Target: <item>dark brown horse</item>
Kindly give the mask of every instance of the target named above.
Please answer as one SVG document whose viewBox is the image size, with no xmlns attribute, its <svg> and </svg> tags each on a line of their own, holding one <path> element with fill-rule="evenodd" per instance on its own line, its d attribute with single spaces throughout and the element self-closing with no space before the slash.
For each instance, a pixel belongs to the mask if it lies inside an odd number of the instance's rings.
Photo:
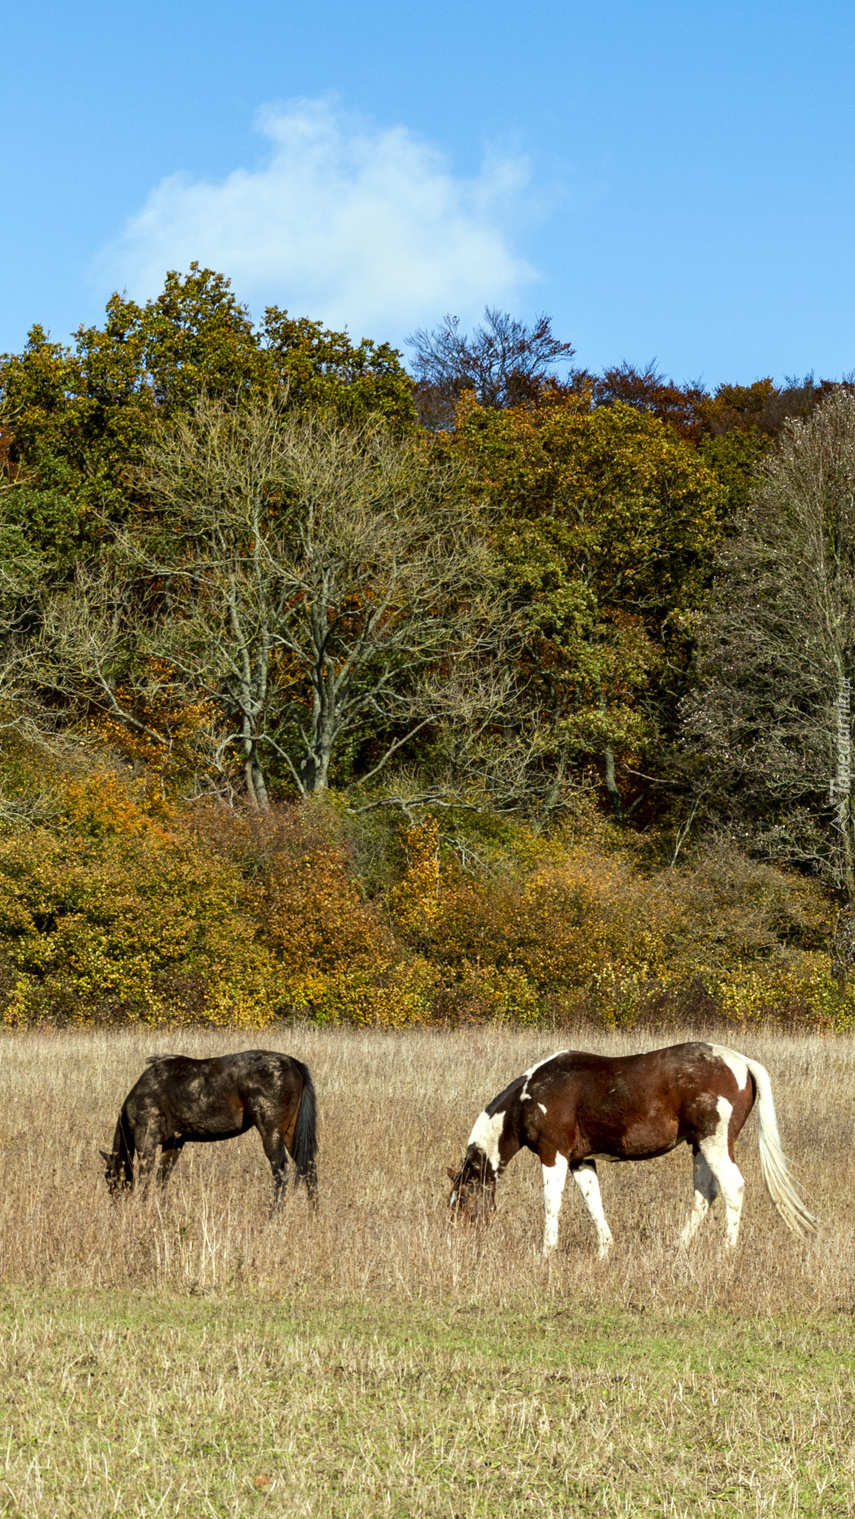
<svg viewBox="0 0 855 1519">
<path fill-rule="evenodd" d="M 273 1174 L 276 1204 L 287 1184 L 288 1153 L 293 1158 L 299 1180 L 304 1182 L 313 1205 L 317 1201 L 316 1139 L 316 1099 L 310 1072 L 299 1060 L 279 1053 L 255 1050 L 209 1059 L 195 1059 L 183 1056 L 154 1056 L 124 1101 L 116 1127 L 111 1153 L 100 1151 L 106 1163 L 105 1175 L 111 1195 L 134 1187 L 134 1154 L 139 1156 L 139 1180 L 148 1187 L 159 1146 L 162 1154 L 157 1180 L 164 1186 L 186 1142 L 208 1143 L 237 1137 L 253 1127 L 257 1128 Z"/>
<path fill-rule="evenodd" d="M 460 1171 L 447 1170 L 453 1184 L 449 1202 L 455 1216 L 468 1223 L 484 1221 L 494 1212 L 496 1181 L 514 1155 L 524 1146 L 537 1154 L 542 1164 L 545 1212 L 544 1255 L 555 1247 L 564 1185 L 570 1170 L 596 1227 L 600 1259 L 606 1256 L 613 1239 L 603 1212 L 596 1163 L 599 1158 L 615 1161 L 647 1159 L 665 1154 L 683 1142 L 690 1144 L 694 1158 L 694 1207 L 681 1233 L 681 1245 L 689 1244 L 720 1190 L 725 1204 L 727 1245 L 733 1249 L 737 1242 L 745 1183 L 734 1161 L 734 1144 L 756 1100 L 761 1164 L 769 1196 L 788 1227 L 802 1236 L 817 1225 L 797 1194 L 780 1143 L 769 1075 L 760 1063 L 720 1046 L 696 1041 L 638 1055 L 614 1058 L 573 1051 L 560 1052 L 527 1070 L 494 1099 L 475 1121 Z"/>
</svg>

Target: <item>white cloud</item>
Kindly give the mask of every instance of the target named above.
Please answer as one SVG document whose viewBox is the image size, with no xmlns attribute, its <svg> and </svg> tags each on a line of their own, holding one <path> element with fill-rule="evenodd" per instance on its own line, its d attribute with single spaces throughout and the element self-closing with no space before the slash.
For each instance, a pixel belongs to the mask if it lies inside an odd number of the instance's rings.
<svg viewBox="0 0 855 1519">
<path fill-rule="evenodd" d="M 273 144 L 268 163 L 256 170 L 236 169 L 219 183 L 196 181 L 181 172 L 163 180 L 99 261 L 102 269 L 139 300 L 159 292 L 167 268 L 187 269 L 193 258 L 230 276 L 235 292 L 255 310 L 274 303 L 360 336 L 401 338 L 416 325 L 433 323 L 450 310 L 468 321 L 488 304 L 510 304 L 537 273 L 511 249 L 506 224 L 519 209 L 528 174 L 524 159 L 488 159 L 474 179 L 455 175 L 440 152 L 401 126 L 383 130 L 347 115 L 328 101 L 301 100 L 259 112 L 258 126 Z"/>
</svg>

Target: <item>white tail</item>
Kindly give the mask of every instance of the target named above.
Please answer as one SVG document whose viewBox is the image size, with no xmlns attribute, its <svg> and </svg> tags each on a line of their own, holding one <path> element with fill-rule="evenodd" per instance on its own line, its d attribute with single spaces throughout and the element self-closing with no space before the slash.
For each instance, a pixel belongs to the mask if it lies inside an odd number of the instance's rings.
<svg viewBox="0 0 855 1519">
<path fill-rule="evenodd" d="M 786 1225 L 796 1234 L 803 1236 L 816 1230 L 817 1221 L 804 1205 L 795 1188 L 780 1140 L 770 1078 L 764 1066 L 756 1061 L 743 1057 L 755 1082 L 757 1093 L 757 1103 L 760 1159 L 764 1178 L 770 1197 Z"/>
</svg>

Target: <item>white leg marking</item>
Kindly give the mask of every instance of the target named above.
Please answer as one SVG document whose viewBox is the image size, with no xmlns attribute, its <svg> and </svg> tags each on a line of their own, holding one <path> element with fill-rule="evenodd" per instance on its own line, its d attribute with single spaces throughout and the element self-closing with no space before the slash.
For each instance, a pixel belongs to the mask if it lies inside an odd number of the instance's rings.
<svg viewBox="0 0 855 1519">
<path fill-rule="evenodd" d="M 728 1127 L 733 1107 L 724 1097 L 718 1097 L 717 1102 L 719 1121 L 715 1133 L 700 1142 L 699 1148 L 721 1190 L 726 1210 L 726 1241 L 728 1248 L 735 1248 L 738 1238 L 744 1191 L 744 1181 L 736 1164 L 730 1159 L 727 1142 Z"/>
<path fill-rule="evenodd" d="M 718 1185 L 702 1152 L 698 1151 L 693 1158 L 694 1201 L 692 1210 L 681 1232 L 680 1245 L 683 1249 L 691 1242 L 718 1194 Z"/>
<path fill-rule="evenodd" d="M 507 1115 L 505 1111 L 498 1112 L 491 1117 L 485 1110 L 477 1117 L 467 1144 L 478 1146 L 486 1156 L 492 1167 L 494 1174 L 498 1174 L 500 1160 L 499 1151 L 499 1144 Z"/>
<path fill-rule="evenodd" d="M 596 1228 L 598 1244 L 598 1259 L 605 1259 L 614 1240 L 604 1214 L 597 1172 L 593 1164 L 584 1163 L 573 1170 L 574 1179 L 581 1193 L 588 1211 Z"/>
<path fill-rule="evenodd" d="M 563 1194 L 568 1168 L 568 1163 L 565 1157 L 559 1153 L 556 1157 L 555 1163 L 551 1166 L 542 1165 L 544 1193 L 545 1225 L 543 1252 L 544 1257 L 549 1255 L 557 1243 L 559 1218 Z"/>
</svg>

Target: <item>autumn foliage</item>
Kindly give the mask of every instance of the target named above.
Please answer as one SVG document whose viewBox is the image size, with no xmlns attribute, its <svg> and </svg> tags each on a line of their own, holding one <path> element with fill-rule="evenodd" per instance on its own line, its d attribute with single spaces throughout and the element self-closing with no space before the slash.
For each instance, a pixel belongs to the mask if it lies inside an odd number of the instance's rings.
<svg viewBox="0 0 855 1519">
<path fill-rule="evenodd" d="M 180 820 L 151 814 L 140 791 L 105 769 L 69 783 L 58 800 L 58 816 L 39 826 L 7 828 L 0 837 L 0 947 L 5 994 L 4 1021 L 14 1025 L 50 1019 L 69 1022 L 162 1021 L 201 1017 L 212 1024 L 257 1025 L 275 1016 L 275 966 L 272 954 L 259 938 L 253 891 L 231 864 L 201 846 Z"/>
<path fill-rule="evenodd" d="M 609 1026 L 719 1018 L 840 1027 L 855 1017 L 854 878 L 830 872 L 843 808 L 852 822 L 851 613 L 837 657 L 801 657 L 815 606 L 802 551 L 759 534 L 762 490 L 794 449 L 794 521 L 805 511 L 804 464 L 806 439 L 852 410 L 851 382 L 757 380 L 708 390 L 623 363 L 596 375 L 571 366 L 573 349 L 541 315 L 532 327 L 492 308 L 469 337 L 455 318 L 413 337 L 412 373 L 395 350 L 272 307 L 255 323 L 224 275 L 192 265 L 143 306 L 114 294 L 100 326 L 80 327 L 67 347 L 34 325 L 23 353 L 0 356 L 0 1010 L 6 1023 L 168 1021 L 257 1028 L 286 1017 L 396 1027 L 420 1021 L 592 1022 Z M 757 662 L 757 600 L 787 631 L 796 657 L 786 668 L 770 642 Z M 779 555 L 767 579 L 738 570 L 752 542 Z M 810 786 L 801 731 L 813 733 Z"/>
<path fill-rule="evenodd" d="M 603 839 L 564 840 L 560 837 L 531 849 L 531 842 L 491 874 L 473 878 L 450 859 L 432 882 L 419 859 L 392 896 L 394 908 L 403 896 L 408 914 L 398 913 L 398 926 L 429 960 L 435 977 L 436 1007 L 448 1016 L 538 1022 L 592 1021 L 603 1026 L 630 1026 L 639 1021 L 666 1023 L 694 1017 L 741 1021 L 773 1018 L 826 1026 L 850 1013 L 836 1004 L 823 947 L 831 918 L 825 897 L 809 882 L 748 861 L 732 850 L 711 851 L 689 871 L 642 870 L 625 851 Z M 420 827 L 424 843 L 436 838 L 436 823 L 431 819 Z M 411 872 L 420 889 L 410 895 L 407 882 Z"/>
<path fill-rule="evenodd" d="M 830 909 L 817 887 L 721 847 L 682 871 L 646 867 L 600 825 L 543 840 L 517 824 L 484 841 L 478 869 L 466 869 L 435 815 L 384 824 L 386 876 L 370 897 L 359 867 L 361 842 L 351 820 L 319 801 L 237 816 L 214 803 L 177 807 L 114 768 L 53 776 L 51 815 L 26 827 L 18 821 L 0 827 L 0 987 L 5 1024 L 167 1022 L 259 1027 L 289 1016 L 389 1027 L 431 1021 L 591 1022 L 604 1027 L 718 1016 L 733 1022 L 770 1018 L 825 1028 L 849 1019 L 850 1009 L 836 1000 L 823 947 L 831 928 Z"/>
</svg>

